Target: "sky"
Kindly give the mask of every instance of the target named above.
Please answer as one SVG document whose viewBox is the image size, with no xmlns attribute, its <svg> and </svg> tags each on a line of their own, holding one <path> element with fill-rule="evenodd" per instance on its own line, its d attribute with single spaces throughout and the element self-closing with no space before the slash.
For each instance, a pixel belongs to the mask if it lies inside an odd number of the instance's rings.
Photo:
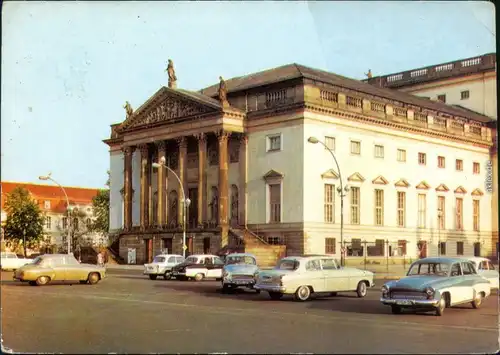
<svg viewBox="0 0 500 355">
<path fill-rule="evenodd" d="M 106 172 L 109 168 L 109 149 L 102 141 L 110 136 L 110 125 L 125 120 L 124 102 L 128 100 L 136 109 L 161 87 L 167 85 L 166 61 L 173 59 L 179 88 L 195 90 L 218 83 L 220 74 L 226 79 L 294 62 L 361 80 L 369 68 L 375 76 L 496 52 L 494 6 L 488 2 L 422 2 L 395 1 L 381 2 L 263 2 L 143 2 L 115 1 L 91 2 L 25 2 L 7 1 L 2 6 L 1 123 L 1 181 L 38 182 L 38 176 L 51 172 L 54 179 L 62 185 L 103 188 L 107 178 Z"/>
</svg>

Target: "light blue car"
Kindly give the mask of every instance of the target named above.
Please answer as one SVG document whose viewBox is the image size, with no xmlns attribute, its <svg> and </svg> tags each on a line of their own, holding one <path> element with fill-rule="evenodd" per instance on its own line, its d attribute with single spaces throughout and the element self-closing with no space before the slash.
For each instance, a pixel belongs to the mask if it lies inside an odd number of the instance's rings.
<svg viewBox="0 0 500 355">
<path fill-rule="evenodd" d="M 222 271 L 222 290 L 223 292 L 240 287 L 245 287 L 250 289 L 254 289 L 255 281 L 255 277 L 259 270 L 255 256 L 248 253 L 234 253 L 226 256 L 225 260 L 225 264 Z M 261 290 L 254 290 L 259 294 Z"/>
<path fill-rule="evenodd" d="M 437 316 L 442 316 L 446 308 L 466 303 L 470 303 L 473 308 L 480 308 L 482 300 L 490 295 L 490 282 L 478 274 L 472 262 L 465 258 L 454 258 L 438 257 L 418 260 L 411 265 L 406 277 L 398 280 L 388 282 L 382 286 L 382 296 L 380 300 L 382 304 L 390 306 L 393 314 L 399 314 L 404 309 L 434 311 Z"/>
</svg>

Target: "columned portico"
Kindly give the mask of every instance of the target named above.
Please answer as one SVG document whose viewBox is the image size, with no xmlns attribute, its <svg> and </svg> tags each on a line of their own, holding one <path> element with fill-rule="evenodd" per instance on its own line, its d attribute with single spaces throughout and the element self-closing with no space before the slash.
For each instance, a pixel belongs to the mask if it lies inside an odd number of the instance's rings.
<svg viewBox="0 0 500 355">
<path fill-rule="evenodd" d="M 124 157 L 124 213 L 124 229 L 129 232 L 132 228 L 132 197 L 133 193 L 132 186 L 132 161 L 133 153 L 136 147 L 128 146 L 123 147 Z"/>
<path fill-rule="evenodd" d="M 167 180 L 165 176 L 165 169 L 162 167 L 160 167 L 157 172 L 157 185 L 158 197 L 157 201 L 158 205 L 157 210 L 158 214 L 157 219 L 157 226 L 163 226 L 166 222 L 166 212 L 167 208 L 166 203 L 167 203 L 166 196 L 167 187 L 166 186 Z M 166 145 L 164 141 L 156 142 L 157 150 L 157 162 L 164 161 L 166 160 Z"/>
<path fill-rule="evenodd" d="M 207 174 L 206 170 L 207 142 L 207 138 L 205 133 L 201 133 L 196 135 L 198 142 L 198 222 L 198 227 L 202 228 L 207 220 Z"/>
<path fill-rule="evenodd" d="M 222 130 L 217 133 L 219 145 L 219 179 L 218 183 L 219 199 L 219 227 L 221 228 L 222 240 L 221 244 L 224 246 L 228 244 L 229 211 L 228 206 L 229 206 L 228 201 L 229 186 L 228 181 L 228 141 L 230 133 Z"/>
<path fill-rule="evenodd" d="M 149 174 L 150 169 L 149 152 L 149 148 L 147 144 L 141 144 L 139 147 L 141 155 L 141 165 L 140 194 L 140 225 L 143 230 L 149 227 L 149 181 L 150 183 Z"/>
<path fill-rule="evenodd" d="M 183 215 L 185 210 L 184 203 L 185 205 L 184 197 L 182 194 L 182 190 L 186 194 L 188 193 L 187 180 L 187 137 L 181 137 L 177 139 L 179 147 L 179 161 L 178 165 L 179 171 L 179 176 L 181 183 L 182 187 L 183 188 L 179 187 L 179 193 L 178 222 L 179 225 L 183 225 Z M 186 198 L 189 196 L 185 196 Z"/>
</svg>

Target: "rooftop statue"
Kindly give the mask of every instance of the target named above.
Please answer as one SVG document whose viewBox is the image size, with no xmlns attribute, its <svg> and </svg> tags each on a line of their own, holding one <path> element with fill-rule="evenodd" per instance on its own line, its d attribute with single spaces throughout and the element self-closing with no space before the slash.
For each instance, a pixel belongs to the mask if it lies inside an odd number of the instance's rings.
<svg viewBox="0 0 500 355">
<path fill-rule="evenodd" d="M 127 119 L 133 115 L 134 111 L 132 107 L 128 101 L 126 101 L 125 105 L 123 107 L 126 111 L 126 117 Z"/>
<path fill-rule="evenodd" d="M 225 107 L 229 106 L 229 103 L 227 99 L 227 90 L 226 83 L 222 77 L 221 75 L 219 78 L 220 82 L 218 92 L 219 100 L 221 103 L 223 107 Z"/>
<path fill-rule="evenodd" d="M 177 86 L 176 84 L 177 78 L 175 74 L 175 71 L 173 61 L 170 59 L 169 58 L 167 69 L 165 70 L 168 74 L 168 87 L 170 88 L 174 88 L 174 90 Z"/>
</svg>

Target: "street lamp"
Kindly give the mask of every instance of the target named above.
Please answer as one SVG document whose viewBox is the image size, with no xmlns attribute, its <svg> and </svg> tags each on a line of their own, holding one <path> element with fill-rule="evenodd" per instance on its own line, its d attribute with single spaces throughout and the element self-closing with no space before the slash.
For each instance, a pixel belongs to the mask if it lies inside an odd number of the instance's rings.
<svg viewBox="0 0 500 355">
<path fill-rule="evenodd" d="M 63 186 L 61 185 L 51 177 L 51 173 L 47 174 L 49 175 L 43 176 L 39 176 L 39 180 L 45 181 L 50 180 L 61 188 L 65 196 L 67 207 L 69 221 L 68 222 L 68 228 L 67 245 L 67 249 L 68 249 L 67 253 L 70 254 L 71 252 L 71 228 L 72 224 L 71 222 L 72 218 L 70 212 L 69 214 L 70 209 L 69 200 L 66 192 Z"/>
<path fill-rule="evenodd" d="M 336 165 L 339 176 L 340 181 L 340 185 L 337 189 L 341 199 L 341 209 L 340 232 L 341 254 L 341 265 L 344 266 L 345 264 L 344 256 L 345 252 L 345 247 L 343 241 L 344 214 L 344 198 L 349 190 L 348 186 L 343 187 L 341 172 L 338 162 L 332 150 L 323 142 L 319 140 L 315 137 L 312 136 L 308 138 L 308 142 L 314 144 L 318 143 L 324 146 L 328 150 L 332 157 Z"/>
<path fill-rule="evenodd" d="M 438 256 L 440 256 L 441 252 L 441 239 L 440 237 L 442 225 L 443 212 L 441 208 L 439 208 L 438 211 Z"/>
<path fill-rule="evenodd" d="M 161 168 L 161 167 L 165 168 L 173 174 L 176 178 L 179 183 L 180 189 L 183 196 L 183 257 L 186 258 L 186 225 L 187 223 L 186 218 L 187 214 L 187 210 L 191 202 L 190 198 L 186 198 L 185 190 L 181 181 L 179 177 L 175 172 L 175 171 L 166 165 L 166 161 L 164 157 L 161 157 L 159 163 L 152 163 L 152 168 Z"/>
</svg>

